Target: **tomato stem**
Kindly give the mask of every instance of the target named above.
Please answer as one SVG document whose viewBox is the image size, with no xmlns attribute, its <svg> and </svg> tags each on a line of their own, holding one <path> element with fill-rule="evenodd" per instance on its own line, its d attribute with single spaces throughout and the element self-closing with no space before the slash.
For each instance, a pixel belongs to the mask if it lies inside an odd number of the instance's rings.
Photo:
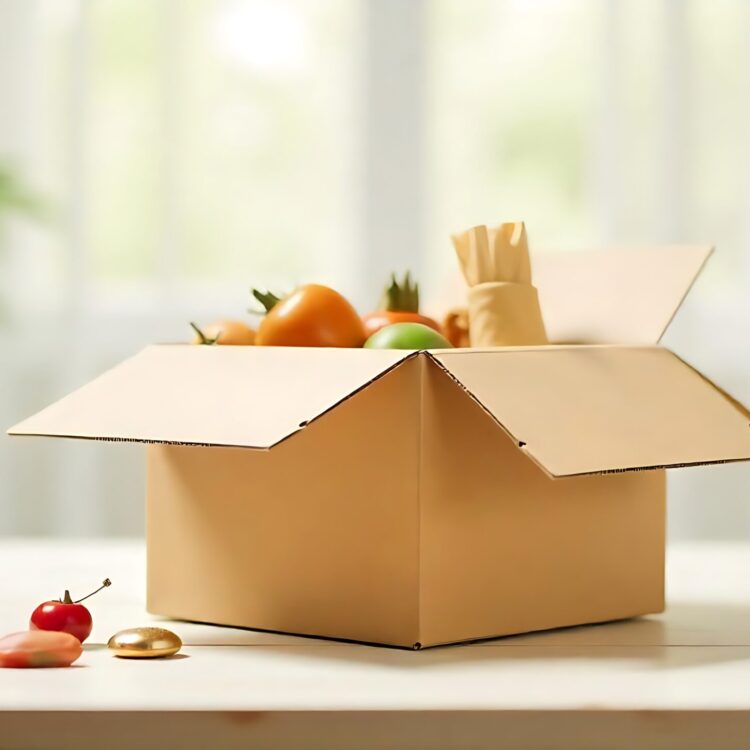
<svg viewBox="0 0 750 750">
<path fill-rule="evenodd" d="M 266 313 L 270 312 L 273 308 L 280 300 L 281 298 L 275 294 L 269 291 L 263 292 L 257 289 L 252 289 L 251 292 L 253 296 L 263 307 Z"/>
<path fill-rule="evenodd" d="M 100 587 L 94 591 L 82 598 L 73 602 L 77 604 L 92 596 L 100 591 L 104 588 L 108 587 L 112 584 L 109 578 L 105 578 Z M 69 593 L 66 589 L 65 596 L 65 603 L 72 603 L 69 601 L 70 597 Z"/>
<path fill-rule="evenodd" d="M 189 324 L 197 334 L 199 338 L 201 345 L 213 345 L 217 343 L 219 338 L 221 334 L 220 333 L 216 336 L 212 338 L 211 337 L 207 337 L 204 333 L 192 320 Z"/>
</svg>

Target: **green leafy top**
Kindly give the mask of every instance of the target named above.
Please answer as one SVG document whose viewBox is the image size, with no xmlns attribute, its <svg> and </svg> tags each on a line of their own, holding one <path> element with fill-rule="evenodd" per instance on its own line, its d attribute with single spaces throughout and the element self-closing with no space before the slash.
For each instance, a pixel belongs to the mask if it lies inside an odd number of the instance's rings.
<svg viewBox="0 0 750 750">
<path fill-rule="evenodd" d="M 391 274 L 390 284 L 385 289 L 382 297 L 380 309 L 389 311 L 408 312 L 419 313 L 419 290 L 418 283 L 412 280 L 410 274 L 407 270 L 401 282 L 398 281 L 395 273 Z"/>
</svg>

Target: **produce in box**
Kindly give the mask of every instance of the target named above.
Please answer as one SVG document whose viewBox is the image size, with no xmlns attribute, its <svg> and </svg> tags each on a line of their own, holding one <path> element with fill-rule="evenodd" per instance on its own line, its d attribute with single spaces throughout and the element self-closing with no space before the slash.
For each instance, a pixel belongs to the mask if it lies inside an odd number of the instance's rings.
<svg viewBox="0 0 750 750">
<path fill-rule="evenodd" d="M 392 273 L 390 285 L 385 289 L 379 309 L 367 315 L 363 319 L 367 335 L 370 336 L 385 326 L 397 323 L 419 323 L 441 333 L 440 325 L 432 319 L 419 313 L 419 288 L 417 283 L 412 281 L 408 271 L 401 282 L 397 280 L 396 275 Z"/>
<path fill-rule="evenodd" d="M 200 328 L 194 323 L 190 323 L 196 335 L 193 340 L 193 344 L 212 345 L 216 344 L 223 345 L 253 345 L 255 341 L 255 331 L 243 322 L 236 320 L 221 320 Z"/>
<path fill-rule="evenodd" d="M 316 284 L 306 284 L 280 299 L 273 295 L 253 289 L 253 295 L 266 309 L 266 313 L 259 326 L 256 339 L 256 344 L 274 346 L 361 347 L 366 338 L 364 326 L 354 307 L 339 293 L 327 286 Z"/>
</svg>

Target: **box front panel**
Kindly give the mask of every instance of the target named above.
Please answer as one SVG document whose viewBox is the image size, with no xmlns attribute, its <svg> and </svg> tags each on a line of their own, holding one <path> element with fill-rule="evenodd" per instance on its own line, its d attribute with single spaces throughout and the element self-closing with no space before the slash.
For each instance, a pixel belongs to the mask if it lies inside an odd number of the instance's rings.
<svg viewBox="0 0 750 750">
<path fill-rule="evenodd" d="M 415 360 L 404 364 L 270 451 L 170 446 L 149 446 L 147 535 L 148 539 L 148 605 L 151 612 L 186 619 L 287 632 L 410 646 L 417 640 L 417 530 L 416 475 L 418 447 L 419 364 Z"/>
<path fill-rule="evenodd" d="M 655 471 L 550 480 L 450 378 L 433 366 L 425 374 L 421 507 L 421 642 L 430 644 L 489 637 L 620 618 L 660 611 L 663 607 L 665 511 L 665 472 Z M 575 424 L 570 425 L 570 440 L 575 442 Z"/>
</svg>

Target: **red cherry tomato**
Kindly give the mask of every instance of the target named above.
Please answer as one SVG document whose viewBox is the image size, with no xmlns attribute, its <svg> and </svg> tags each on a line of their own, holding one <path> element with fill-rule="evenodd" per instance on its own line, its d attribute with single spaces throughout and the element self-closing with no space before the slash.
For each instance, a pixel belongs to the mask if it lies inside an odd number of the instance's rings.
<svg viewBox="0 0 750 750">
<path fill-rule="evenodd" d="M 32 613 L 30 621 L 30 630 L 36 630 L 55 631 L 68 633 L 74 636 L 82 643 L 90 635 L 92 628 L 92 618 L 88 609 L 80 603 L 83 599 L 88 598 L 91 594 L 78 601 L 73 601 L 67 589 L 62 600 L 55 600 L 42 603 Z M 106 578 L 102 585 L 97 591 L 112 584 Z"/>
</svg>

